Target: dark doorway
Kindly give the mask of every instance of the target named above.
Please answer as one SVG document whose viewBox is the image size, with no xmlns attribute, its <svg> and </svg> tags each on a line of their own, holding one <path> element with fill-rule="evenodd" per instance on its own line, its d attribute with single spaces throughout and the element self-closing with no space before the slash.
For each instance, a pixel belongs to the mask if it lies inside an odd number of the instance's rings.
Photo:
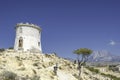
<svg viewBox="0 0 120 80">
<path fill-rule="evenodd" d="M 23 38 L 21 36 L 19 39 L 19 47 L 22 48 L 23 46 Z"/>
</svg>

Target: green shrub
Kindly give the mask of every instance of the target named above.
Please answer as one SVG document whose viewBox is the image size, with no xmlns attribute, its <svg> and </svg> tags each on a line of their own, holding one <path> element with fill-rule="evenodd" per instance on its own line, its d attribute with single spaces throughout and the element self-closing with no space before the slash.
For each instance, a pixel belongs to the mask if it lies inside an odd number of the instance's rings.
<svg viewBox="0 0 120 80">
<path fill-rule="evenodd" d="M 59 68 L 61 71 L 63 69 L 61 65 Z"/>
<path fill-rule="evenodd" d="M 18 76 L 14 73 L 9 71 L 4 71 L 1 75 L 3 79 L 4 80 L 16 80 L 14 79 Z"/>
<path fill-rule="evenodd" d="M 5 49 L 3 48 L 1 48 L 0 51 L 1 52 L 5 51 Z"/>
<path fill-rule="evenodd" d="M 49 66 L 51 66 L 55 64 L 53 62 L 49 62 Z"/>
<path fill-rule="evenodd" d="M 51 58 L 51 55 L 47 54 L 44 55 L 46 56 L 44 57 Z"/>
<path fill-rule="evenodd" d="M 20 66 L 24 65 L 22 61 L 19 61 L 18 64 L 18 66 Z"/>
<path fill-rule="evenodd" d="M 36 70 L 32 69 L 33 73 L 36 74 L 37 74 Z"/>
<path fill-rule="evenodd" d="M 33 80 L 39 80 L 40 78 L 40 76 L 35 75 L 30 79 Z"/>
<path fill-rule="evenodd" d="M 101 73 L 101 75 L 108 77 L 114 80 L 120 80 L 120 78 L 110 74 Z"/>
<path fill-rule="evenodd" d="M 113 71 L 114 72 L 118 72 L 119 70 L 119 68 L 114 65 L 111 65 L 111 67 L 110 65 L 108 69 Z"/>
<path fill-rule="evenodd" d="M 46 67 L 43 63 L 42 67 L 46 68 Z"/>
<path fill-rule="evenodd" d="M 27 68 L 24 67 L 22 67 L 17 70 L 23 71 Z"/>
<path fill-rule="evenodd" d="M 78 79 L 78 75 L 77 74 L 73 74 L 74 77 Z"/>
<path fill-rule="evenodd" d="M 37 66 L 41 63 L 37 62 L 32 64 L 34 65 L 32 66 Z"/>
<path fill-rule="evenodd" d="M 97 69 L 95 69 L 92 67 L 87 66 L 86 68 L 92 72 L 99 73 L 101 72 Z"/>
<path fill-rule="evenodd" d="M 9 49 L 13 49 L 13 47 L 9 47 Z"/>
<path fill-rule="evenodd" d="M 87 75 L 89 74 L 87 72 L 83 72 Z"/>
<path fill-rule="evenodd" d="M 49 76 L 53 79 L 54 79 L 54 76 Z"/>
</svg>

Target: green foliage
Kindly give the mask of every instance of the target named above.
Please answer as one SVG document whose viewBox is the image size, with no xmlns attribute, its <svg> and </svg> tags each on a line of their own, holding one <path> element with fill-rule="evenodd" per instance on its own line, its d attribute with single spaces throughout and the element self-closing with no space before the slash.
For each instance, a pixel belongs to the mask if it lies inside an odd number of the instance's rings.
<svg viewBox="0 0 120 80">
<path fill-rule="evenodd" d="M 108 69 L 113 71 L 114 72 L 119 72 L 119 68 L 117 67 L 115 66 L 117 65 L 110 65 L 108 68 Z"/>
<path fill-rule="evenodd" d="M 24 67 L 22 67 L 17 70 L 23 71 L 27 68 Z"/>
<path fill-rule="evenodd" d="M 14 79 L 18 76 L 14 73 L 9 71 L 5 71 L 0 75 L 4 78 L 1 79 L 6 80 L 16 80 Z"/>
<path fill-rule="evenodd" d="M 73 74 L 74 77 L 78 79 L 80 77 L 76 74 Z"/>
<path fill-rule="evenodd" d="M 93 72 L 97 74 L 99 73 L 100 74 L 106 77 L 108 77 L 113 80 L 120 80 L 120 77 L 117 77 L 113 75 L 109 74 L 102 73 L 97 69 L 95 69 L 92 67 L 87 66 L 86 68 L 92 72 Z"/>
<path fill-rule="evenodd" d="M 3 48 L 1 48 L 0 51 L 1 52 L 5 51 L 5 49 Z"/>
<path fill-rule="evenodd" d="M 13 47 L 9 47 L 9 49 L 13 49 Z"/>
<path fill-rule="evenodd" d="M 89 74 L 87 72 L 83 72 L 87 75 Z"/>
<path fill-rule="evenodd" d="M 79 61 L 85 63 L 88 59 L 89 55 L 92 54 L 93 51 L 87 48 L 79 48 L 81 49 L 74 50 L 74 54 L 77 54 L 78 56 L 78 61 Z M 82 58 L 81 61 L 80 61 L 79 56 L 79 55 L 83 55 L 80 57 Z M 82 64 L 81 63 L 81 65 L 82 65 Z M 78 62 L 78 63 L 79 63 L 79 62 Z"/>
<path fill-rule="evenodd" d="M 78 55 L 82 54 L 83 55 L 90 55 L 92 52 L 93 51 L 87 48 L 81 48 L 74 51 L 74 53 Z"/>
<path fill-rule="evenodd" d="M 59 69 L 62 70 L 63 69 L 62 66 L 59 66 Z"/>
<path fill-rule="evenodd" d="M 50 58 L 52 58 L 51 55 L 47 54 L 45 54 L 45 57 Z"/>
<path fill-rule="evenodd" d="M 40 63 L 38 62 L 34 63 L 33 62 L 33 66 L 39 66 Z"/>
<path fill-rule="evenodd" d="M 37 74 L 36 70 L 32 69 L 33 73 L 36 74 Z"/>
<path fill-rule="evenodd" d="M 18 66 L 20 66 L 24 65 L 22 61 L 19 61 L 18 64 Z"/>
<path fill-rule="evenodd" d="M 0 75 L 0 80 L 40 80 L 40 76 L 36 75 L 34 75 L 31 77 L 28 76 L 24 77 L 19 76 L 16 74 L 12 72 L 8 71 L 3 71 Z"/>
<path fill-rule="evenodd" d="M 100 71 L 99 70 L 92 67 L 87 66 L 86 68 L 92 72 L 96 73 L 100 73 Z"/>
<path fill-rule="evenodd" d="M 107 74 L 101 73 L 101 75 L 108 77 L 113 80 L 120 80 L 120 78 L 112 75 L 111 74 Z"/>
<path fill-rule="evenodd" d="M 73 53 L 78 55 L 78 67 L 79 73 L 78 80 L 82 79 L 81 78 L 80 75 L 81 77 L 81 66 L 85 65 L 85 64 L 88 59 L 88 57 L 92 52 L 93 51 L 87 48 L 79 48 L 81 49 L 74 50 L 74 52 Z M 83 55 L 81 57 L 81 59 L 80 61 L 79 55 Z"/>
<path fill-rule="evenodd" d="M 43 64 L 42 67 L 46 68 L 45 64 Z"/>
<path fill-rule="evenodd" d="M 39 80 L 40 78 L 40 76 L 34 75 L 31 80 Z"/>
</svg>

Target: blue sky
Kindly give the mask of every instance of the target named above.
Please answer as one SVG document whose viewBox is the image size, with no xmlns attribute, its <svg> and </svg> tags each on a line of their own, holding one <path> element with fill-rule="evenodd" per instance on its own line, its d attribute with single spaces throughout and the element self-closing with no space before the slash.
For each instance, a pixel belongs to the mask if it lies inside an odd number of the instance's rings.
<svg viewBox="0 0 120 80">
<path fill-rule="evenodd" d="M 44 53 L 47 53 L 56 52 L 59 56 L 64 57 L 70 57 L 72 58 L 76 56 L 72 53 L 74 49 L 81 48 L 89 48 L 93 50 L 106 50 L 116 55 L 120 55 L 120 4 L 120 0 L 0 0 L 0 48 L 10 48 L 8 47 L 14 46 L 15 33 L 15 29 L 14 29 L 16 24 L 21 22 L 25 23 L 27 22 L 39 25 L 42 29 L 42 48 Z"/>
</svg>

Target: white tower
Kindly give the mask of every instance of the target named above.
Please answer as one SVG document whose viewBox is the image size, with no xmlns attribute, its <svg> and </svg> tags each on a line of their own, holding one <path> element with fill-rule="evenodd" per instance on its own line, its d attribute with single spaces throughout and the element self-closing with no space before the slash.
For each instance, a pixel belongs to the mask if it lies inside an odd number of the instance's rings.
<svg viewBox="0 0 120 80">
<path fill-rule="evenodd" d="M 16 35 L 14 47 L 14 50 L 19 51 L 20 50 L 25 51 L 38 52 L 42 52 L 41 45 L 41 28 L 38 26 L 33 24 L 25 23 L 26 24 L 22 23 L 18 23 L 16 26 Z"/>
</svg>

